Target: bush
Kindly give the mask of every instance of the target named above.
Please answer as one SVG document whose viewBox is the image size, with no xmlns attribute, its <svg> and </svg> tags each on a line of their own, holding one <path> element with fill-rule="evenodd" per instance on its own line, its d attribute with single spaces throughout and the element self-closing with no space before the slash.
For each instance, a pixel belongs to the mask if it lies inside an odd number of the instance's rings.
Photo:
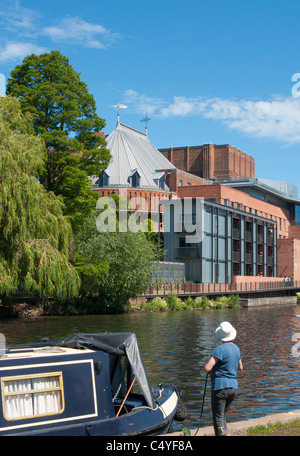
<svg viewBox="0 0 300 456">
<path fill-rule="evenodd" d="M 178 306 L 179 306 L 181 301 L 176 295 L 172 294 L 168 294 L 166 300 L 168 307 L 171 310 L 178 310 Z"/>
<path fill-rule="evenodd" d="M 211 307 L 211 309 L 216 308 L 216 305 L 214 301 L 207 298 L 205 299 L 207 299 L 206 302 L 206 308 L 210 309 Z"/>
<path fill-rule="evenodd" d="M 229 307 L 229 298 L 226 296 L 221 296 L 223 297 L 218 297 L 215 302 L 215 307 L 218 309 L 225 308 Z"/>
<path fill-rule="evenodd" d="M 151 303 L 152 307 L 152 310 L 167 310 L 168 306 L 166 300 L 160 297 L 157 297 L 153 299 Z"/>
<path fill-rule="evenodd" d="M 204 308 L 205 306 L 205 299 L 202 297 L 196 297 L 194 301 L 193 302 L 193 307 L 196 308 Z"/>
<path fill-rule="evenodd" d="M 185 308 L 188 310 L 194 307 L 194 303 L 193 299 L 189 296 L 188 298 L 184 300 Z"/>
<path fill-rule="evenodd" d="M 184 310 L 188 310 L 188 307 L 184 301 L 180 301 L 182 300 L 179 298 L 177 298 L 177 302 L 175 308 L 175 310 L 179 310 L 177 311 Z"/>
<path fill-rule="evenodd" d="M 230 295 L 228 299 L 228 303 L 229 307 L 235 308 L 240 306 L 240 299 L 239 295 Z"/>
<path fill-rule="evenodd" d="M 165 310 L 177 311 L 195 309 L 215 309 L 234 308 L 240 306 L 240 299 L 239 295 L 221 296 L 217 297 L 215 301 L 205 296 L 200 297 L 200 295 L 193 300 L 191 296 L 189 296 L 183 301 L 174 294 L 171 293 L 167 295 L 166 299 L 160 297 L 156 297 L 149 301 L 145 303 L 141 304 L 140 309 L 147 311 L 167 311 Z M 300 296 L 300 293 L 296 294 Z"/>
</svg>

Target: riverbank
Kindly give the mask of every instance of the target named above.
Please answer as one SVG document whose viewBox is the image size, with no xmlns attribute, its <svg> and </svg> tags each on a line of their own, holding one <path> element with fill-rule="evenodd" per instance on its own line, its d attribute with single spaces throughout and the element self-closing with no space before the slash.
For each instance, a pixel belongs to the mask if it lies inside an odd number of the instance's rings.
<svg viewBox="0 0 300 456">
<path fill-rule="evenodd" d="M 216 296 L 213 300 L 207 296 L 185 297 L 180 297 L 176 294 L 170 293 L 163 297 L 158 296 L 150 298 L 141 297 L 130 299 L 128 304 L 124 309 L 124 313 L 141 312 L 176 311 L 203 309 L 201 310 L 220 309 L 230 309 L 240 307 L 271 307 L 287 305 L 295 305 L 300 304 L 300 293 L 297 293 L 293 296 L 288 296 L 244 298 L 236 294 Z M 13 300 L 10 306 L 5 306 L 0 302 L 0 318 L 6 319 L 11 318 L 33 318 L 45 316 L 96 315 L 107 314 L 107 309 L 101 309 L 101 305 L 94 300 L 87 301 L 82 305 L 77 305 L 64 306 L 58 305 L 53 302 L 48 301 L 46 306 L 41 303 L 37 304 L 36 300 L 31 298 L 19 298 Z"/>
<path fill-rule="evenodd" d="M 190 296 L 183 300 L 176 295 L 171 293 L 164 298 L 157 297 L 148 300 L 144 299 L 132 299 L 124 309 L 124 313 L 139 312 L 178 311 L 202 309 L 202 310 L 217 309 L 227 309 L 240 307 L 240 297 L 237 295 L 221 296 L 213 300 L 206 297 L 197 297 L 193 299 Z M 58 306 L 52 305 L 48 305 L 46 311 L 44 306 L 35 304 L 35 302 L 16 302 L 10 307 L 0 307 L 0 312 L 1 318 L 34 318 L 42 316 L 54 316 L 92 314 L 91 309 L 85 311 L 79 308 L 77 313 L 74 307 L 69 309 L 69 312 L 65 313 L 65 309 L 61 310 Z M 100 310 L 95 308 L 95 314 L 102 314 Z"/>
<path fill-rule="evenodd" d="M 299 409 L 288 412 L 275 414 L 262 417 L 239 421 L 237 422 L 228 422 L 228 432 L 230 436 L 248 436 L 247 430 L 250 428 L 254 428 L 258 426 L 263 426 L 267 427 L 269 424 L 273 424 L 282 423 L 282 424 L 291 422 L 295 420 L 300 419 L 300 409 Z M 198 429 L 190 429 L 190 436 L 196 436 L 214 436 L 214 429 L 212 425 L 207 427 L 201 427 Z M 168 436 L 173 437 L 183 435 L 182 431 L 170 433 L 169 432 Z"/>
</svg>

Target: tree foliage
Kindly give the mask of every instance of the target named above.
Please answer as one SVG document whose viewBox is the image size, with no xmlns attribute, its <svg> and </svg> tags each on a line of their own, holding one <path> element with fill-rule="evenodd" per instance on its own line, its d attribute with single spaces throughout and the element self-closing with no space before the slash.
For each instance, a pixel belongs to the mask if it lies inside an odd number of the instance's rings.
<svg viewBox="0 0 300 456">
<path fill-rule="evenodd" d="M 40 296 L 50 295 L 63 299 L 75 296 L 78 292 L 80 282 L 78 273 L 69 261 L 69 251 L 73 236 L 71 226 L 63 213 L 64 206 L 62 200 L 52 192 L 48 192 L 37 180 L 37 175 L 42 173 L 47 156 L 43 140 L 33 134 L 32 119 L 29 114 L 22 114 L 20 104 L 16 98 L 4 97 L 0 99 L 0 229 L 1 233 L 0 244 L 0 296 L 7 296 L 16 291 L 30 292 Z"/>
<path fill-rule="evenodd" d="M 87 85 L 80 79 L 80 74 L 75 71 L 67 58 L 58 51 L 53 51 L 38 56 L 34 54 L 25 57 L 22 63 L 13 70 L 7 85 L 7 93 L 20 99 L 23 112 L 32 114 L 35 134 L 43 138 L 46 144 L 47 156 L 44 172 L 39 174 L 40 180 L 48 191 L 52 191 L 58 195 L 62 195 L 66 202 L 65 211 L 72 223 L 76 230 L 84 218 L 91 213 L 95 206 L 97 198 L 92 188 L 90 176 L 99 176 L 108 165 L 111 157 L 109 151 L 105 147 L 105 139 L 98 133 L 105 127 L 105 121 L 97 115 L 95 101 L 93 97 L 88 91 Z"/>
<path fill-rule="evenodd" d="M 96 216 L 91 216 L 85 223 L 81 231 L 77 234 L 76 239 L 77 250 L 81 260 L 81 267 L 83 288 L 82 292 L 91 296 L 99 296 L 107 310 L 115 311 L 122 311 L 130 298 L 132 298 L 139 294 L 151 279 L 152 266 L 151 262 L 155 260 L 155 250 L 152 243 L 148 241 L 143 233 L 121 232 L 98 232 L 96 225 Z M 88 271 L 84 266 L 93 265 L 94 269 L 92 274 L 87 273 Z M 94 273 L 98 269 L 99 273 Z"/>
</svg>

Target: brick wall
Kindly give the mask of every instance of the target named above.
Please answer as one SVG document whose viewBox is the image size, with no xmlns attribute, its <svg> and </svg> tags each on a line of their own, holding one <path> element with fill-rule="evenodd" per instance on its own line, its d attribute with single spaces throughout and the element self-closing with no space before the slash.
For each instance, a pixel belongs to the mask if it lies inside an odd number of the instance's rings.
<svg viewBox="0 0 300 456">
<path fill-rule="evenodd" d="M 294 239 L 294 280 L 300 280 L 300 239 Z"/>
<path fill-rule="evenodd" d="M 221 204 L 226 204 L 226 200 L 236 203 L 239 203 L 246 207 L 245 211 L 249 211 L 249 209 L 256 210 L 258 216 L 271 219 L 271 218 L 277 222 L 278 236 L 283 237 L 289 237 L 290 221 L 290 211 L 259 200 L 241 191 L 219 184 L 214 184 L 212 185 L 206 185 L 187 187 L 179 187 L 177 191 L 179 198 L 190 197 L 202 197 L 208 199 L 215 199 L 215 202 Z"/>
<path fill-rule="evenodd" d="M 254 158 L 230 145 L 223 145 L 205 144 L 201 146 L 174 147 L 167 149 L 160 149 L 160 152 L 179 169 L 207 179 L 235 179 L 247 177 L 255 177 L 255 163 Z"/>
<path fill-rule="evenodd" d="M 177 193 L 179 187 L 184 186 L 211 185 L 212 182 L 199 177 L 192 174 L 179 169 L 173 169 L 171 170 L 165 171 L 165 179 L 167 184 L 172 192 Z"/>
<path fill-rule="evenodd" d="M 135 210 L 139 210 L 149 212 L 158 212 L 158 204 L 160 200 L 169 199 L 169 193 L 162 190 L 153 191 L 143 190 L 128 188 L 129 189 L 121 188 L 104 188 L 94 189 L 98 193 L 99 197 L 106 197 L 112 194 L 113 192 L 118 195 L 123 196 L 131 203 L 130 209 L 134 211 Z"/>
<path fill-rule="evenodd" d="M 282 239 L 278 241 L 278 276 L 283 277 L 290 276 L 294 280 L 300 280 L 300 239 Z"/>
<path fill-rule="evenodd" d="M 280 277 L 264 277 L 259 276 L 255 277 L 251 276 L 234 276 L 233 278 L 233 282 L 236 283 L 241 284 L 239 283 L 249 284 L 258 283 L 256 284 L 263 283 L 269 283 L 273 282 L 277 283 L 284 280 Z"/>
<path fill-rule="evenodd" d="M 290 226 L 289 229 L 289 237 L 291 238 L 295 238 L 300 239 L 300 226 L 298 225 L 294 226 Z"/>
</svg>

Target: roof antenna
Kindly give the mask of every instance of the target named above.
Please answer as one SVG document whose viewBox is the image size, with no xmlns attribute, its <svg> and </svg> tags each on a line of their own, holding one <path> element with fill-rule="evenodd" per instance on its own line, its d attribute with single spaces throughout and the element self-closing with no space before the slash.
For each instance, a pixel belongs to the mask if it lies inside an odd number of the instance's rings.
<svg viewBox="0 0 300 456">
<path fill-rule="evenodd" d="M 125 109 L 129 106 L 127 106 L 119 103 L 116 105 L 111 106 L 117 109 L 117 123 L 119 126 L 120 121 L 120 117 L 119 110 L 121 109 Z"/>
<path fill-rule="evenodd" d="M 147 112 L 147 107 L 146 109 L 146 116 L 145 118 L 141 120 L 141 122 L 145 122 L 145 128 L 146 136 L 148 136 L 148 123 L 151 119 L 148 117 Z"/>
</svg>

